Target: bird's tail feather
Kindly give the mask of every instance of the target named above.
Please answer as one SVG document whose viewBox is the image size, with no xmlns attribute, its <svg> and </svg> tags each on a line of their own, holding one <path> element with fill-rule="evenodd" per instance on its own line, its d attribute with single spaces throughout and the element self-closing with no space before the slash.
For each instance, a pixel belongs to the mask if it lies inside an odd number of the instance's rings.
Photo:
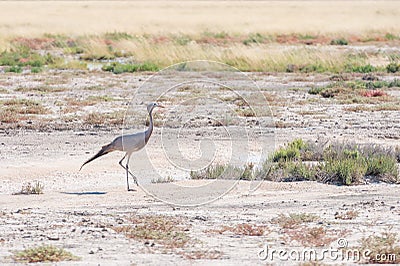
<svg viewBox="0 0 400 266">
<path fill-rule="evenodd" d="M 108 153 L 113 151 L 113 143 L 110 143 L 110 144 L 103 146 L 101 150 L 96 154 L 85 162 L 82 165 L 79 170 L 80 171 L 83 167 L 85 165 L 101 156 L 102 156 Z"/>
</svg>

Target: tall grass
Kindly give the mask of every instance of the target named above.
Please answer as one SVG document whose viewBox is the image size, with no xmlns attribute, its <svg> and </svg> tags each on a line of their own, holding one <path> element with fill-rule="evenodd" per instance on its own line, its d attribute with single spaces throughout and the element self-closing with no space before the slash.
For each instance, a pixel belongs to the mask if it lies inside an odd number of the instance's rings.
<svg viewBox="0 0 400 266">
<path fill-rule="evenodd" d="M 273 162 L 271 174 L 266 178 L 278 180 L 317 180 L 325 182 L 349 185 L 364 183 L 366 178 L 371 178 L 375 180 L 392 183 L 400 183 L 400 178 L 397 164 L 398 158 L 398 149 L 386 149 L 378 146 L 370 145 L 363 147 L 355 144 L 343 143 L 334 143 L 324 148 L 324 144 L 316 145 L 311 142 L 305 142 L 301 139 L 297 139 L 292 142 L 287 144 L 274 152 L 265 162 Z M 310 158 L 319 162 L 312 164 L 303 162 L 309 160 Z"/>
<path fill-rule="evenodd" d="M 53 67 L 58 65 L 62 68 L 69 67 L 58 60 L 63 56 L 54 58 L 53 54 L 73 55 L 83 61 L 100 60 L 107 62 L 111 61 L 139 63 L 152 63 L 159 69 L 184 61 L 204 59 L 222 62 L 244 71 L 289 72 L 328 72 L 332 73 L 343 72 L 360 72 L 364 73 L 382 71 L 395 72 L 399 70 L 396 65 L 398 60 L 391 54 L 374 54 L 370 57 L 364 52 L 354 52 L 327 44 L 322 46 L 306 45 L 301 42 L 309 35 L 268 35 L 257 33 L 253 33 L 238 35 L 231 35 L 227 33 L 213 33 L 207 32 L 196 35 L 169 34 L 165 35 L 132 35 L 122 32 L 114 32 L 101 35 L 84 35 L 73 38 L 63 35 L 54 35 L 48 34 L 41 38 L 16 38 L 10 41 L 11 48 L 0 51 L 0 65 L 12 66 L 17 65 L 21 67 L 25 66 L 40 67 L 46 65 Z M 371 60 L 378 56 L 382 62 L 387 62 L 387 65 L 375 66 Z M 282 39 L 290 45 L 282 45 L 278 42 Z M 37 52 L 44 49 L 48 53 L 44 55 Z M 289 43 L 292 37 L 296 40 L 294 44 Z M 77 64 L 73 64 L 72 68 L 77 68 Z M 13 72 L 20 72 L 18 68 Z"/>
</svg>

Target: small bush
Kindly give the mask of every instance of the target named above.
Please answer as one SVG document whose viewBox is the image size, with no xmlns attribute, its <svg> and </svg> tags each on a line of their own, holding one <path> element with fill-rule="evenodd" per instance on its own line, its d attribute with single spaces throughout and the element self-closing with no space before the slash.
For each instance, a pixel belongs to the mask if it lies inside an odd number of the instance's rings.
<svg viewBox="0 0 400 266">
<path fill-rule="evenodd" d="M 243 41 L 244 46 L 245 45 L 249 45 L 253 43 L 263 43 L 265 41 L 265 37 L 259 33 L 253 33 L 249 35 L 248 38 Z"/>
<path fill-rule="evenodd" d="M 334 97 L 343 91 L 342 89 L 338 88 L 328 88 L 323 90 L 322 90 L 320 94 L 321 94 L 322 97 L 327 98 L 332 98 Z"/>
<path fill-rule="evenodd" d="M 22 67 L 18 66 L 19 65 L 16 65 L 9 67 L 5 69 L 5 72 L 20 73 L 22 73 L 23 70 Z"/>
<path fill-rule="evenodd" d="M 10 112 L 12 112 L 20 114 L 45 114 L 49 112 L 48 108 L 45 107 L 39 102 L 27 99 L 21 98 L 17 99 L 14 99 L 8 100 L 4 102 L 3 103 L 4 106 L 8 106 L 4 109 Z"/>
<path fill-rule="evenodd" d="M 286 235 L 283 237 L 288 241 L 296 241 L 303 246 L 310 247 L 318 247 L 327 246 L 330 244 L 342 233 L 332 229 L 326 229 L 322 226 L 314 227 L 301 226 L 303 227 L 292 229 L 284 229 Z"/>
<path fill-rule="evenodd" d="M 394 183 L 398 182 L 397 171 L 398 171 L 397 162 L 396 158 L 392 156 L 388 155 L 380 154 L 381 155 L 376 155 L 367 159 L 367 170 L 366 175 L 370 175 L 375 176 L 379 179 L 389 182 L 393 182 Z"/>
<path fill-rule="evenodd" d="M 307 146 L 306 145 L 302 139 L 297 139 L 292 142 L 286 145 L 286 147 L 283 147 L 277 150 L 272 156 L 272 161 L 275 162 L 284 161 L 288 161 L 301 158 L 300 157 L 300 149 L 304 148 Z"/>
<path fill-rule="evenodd" d="M 387 95 L 384 91 L 380 90 L 367 90 L 369 91 L 365 91 L 361 92 L 361 95 L 364 97 L 376 97 L 387 96 Z"/>
<path fill-rule="evenodd" d="M 131 218 L 132 225 L 128 225 L 120 227 L 114 227 L 113 229 L 117 232 L 123 232 L 127 237 L 132 239 L 145 241 L 152 240 L 157 244 L 169 249 L 183 248 L 192 242 L 190 236 L 189 238 L 188 229 L 182 224 L 182 220 L 171 217 L 158 215 L 152 216 L 139 216 Z"/>
<path fill-rule="evenodd" d="M 389 82 L 388 86 L 389 88 L 396 87 L 400 87 L 400 79 L 394 79 L 393 81 Z"/>
<path fill-rule="evenodd" d="M 151 182 L 152 183 L 156 184 L 163 183 L 170 183 L 175 181 L 175 179 L 173 177 L 169 176 L 165 177 L 167 178 L 161 177 L 160 177 L 156 179 L 152 179 Z"/>
<path fill-rule="evenodd" d="M 398 40 L 399 38 L 399 36 L 397 36 L 391 33 L 386 33 L 385 35 L 385 39 L 390 40 Z"/>
<path fill-rule="evenodd" d="M 63 249 L 59 248 L 49 245 L 45 246 L 42 246 L 34 248 L 24 250 L 17 253 L 13 256 L 14 260 L 18 262 L 28 263 L 49 262 L 69 261 L 78 260 L 79 258 L 66 251 Z"/>
<path fill-rule="evenodd" d="M 196 179 L 194 180 L 203 179 L 229 179 L 250 180 L 254 180 L 254 166 L 251 162 L 243 167 L 237 167 L 230 165 L 225 165 L 219 164 L 211 165 L 204 169 L 199 171 L 191 171 L 190 174 L 191 179 Z"/>
<path fill-rule="evenodd" d="M 36 194 L 43 194 L 44 185 L 38 181 L 36 181 L 33 185 L 29 182 L 25 185 L 23 185 L 20 192 L 15 193 L 13 194 L 18 195 L 25 194 L 23 195 Z"/>
<path fill-rule="evenodd" d="M 297 180 L 295 181 L 302 180 L 314 180 L 317 172 L 316 168 L 313 166 L 304 164 L 303 162 L 290 162 L 292 163 L 288 163 L 285 167 L 287 167 L 288 175 L 287 180 Z"/>
<path fill-rule="evenodd" d="M 361 182 L 367 171 L 367 166 L 364 159 L 357 159 L 347 158 L 345 159 L 341 159 L 331 160 L 324 163 L 323 170 L 323 175 L 329 178 L 325 181 L 335 182 L 339 182 L 346 185 L 356 184 Z"/>
<path fill-rule="evenodd" d="M 39 73 L 43 71 L 44 70 L 40 67 L 32 67 L 31 69 L 31 73 Z"/>
<path fill-rule="evenodd" d="M 296 142 L 290 143 L 274 152 L 270 158 L 264 162 L 269 166 L 267 178 L 270 180 L 286 181 L 309 180 L 316 180 L 324 182 L 348 185 L 363 183 L 365 178 L 373 178 L 380 181 L 391 183 L 400 183 L 397 163 L 400 158 L 400 149 L 388 149 L 375 146 L 370 146 L 362 147 L 352 144 L 335 143 L 325 148 L 323 143 L 318 145 L 310 142 L 305 143 L 298 140 Z M 319 161 L 317 164 L 313 163 L 305 164 L 305 160 Z"/>
<path fill-rule="evenodd" d="M 189 44 L 192 40 L 189 36 L 185 35 L 180 35 L 174 38 L 174 39 L 177 44 L 180 45 L 184 46 L 185 45 Z"/>
<path fill-rule="evenodd" d="M 316 95 L 320 94 L 325 88 L 321 87 L 315 87 L 308 90 L 308 92 L 309 94 Z"/>
<path fill-rule="evenodd" d="M 5 51 L 0 54 L 0 66 L 6 66 L 15 67 L 14 69 L 18 69 L 17 67 L 27 66 L 36 67 L 41 67 L 45 65 L 53 63 L 55 59 L 52 55 L 48 54 L 44 55 L 41 55 L 33 51 L 26 47 L 20 47 L 16 49 L 9 51 Z M 21 72 L 16 72 L 19 73 Z"/>
<path fill-rule="evenodd" d="M 386 67 L 386 69 L 388 73 L 392 73 L 399 72 L 400 70 L 400 64 L 393 62 L 391 63 L 389 63 Z"/>
<path fill-rule="evenodd" d="M 158 71 L 159 67 L 157 65 L 148 62 L 140 64 L 123 64 L 115 62 L 108 65 L 103 66 L 101 70 L 106 71 L 112 72 L 115 74 L 119 74 L 127 72 L 132 73 L 132 72 L 149 71 Z"/>
<path fill-rule="evenodd" d="M 279 216 L 271 220 L 271 222 L 280 226 L 285 229 L 292 229 L 297 227 L 302 224 L 307 223 L 309 223 L 317 221 L 320 217 L 316 215 L 312 214 L 302 213 L 290 213 L 289 215 L 281 214 L 277 215 Z"/>
<path fill-rule="evenodd" d="M 349 69 L 351 73 L 352 72 L 363 73 L 368 73 L 373 72 L 377 70 L 377 68 L 369 64 L 365 65 L 359 66 L 353 66 Z"/>
<path fill-rule="evenodd" d="M 370 250 L 371 252 L 369 255 L 369 261 L 366 262 L 375 264 L 380 263 L 385 264 L 389 263 L 396 264 L 400 264 L 400 246 L 398 246 L 399 240 L 396 233 L 384 232 L 381 236 L 375 235 L 370 235 L 372 236 L 362 238 L 360 242 L 361 242 L 360 250 Z"/>
<path fill-rule="evenodd" d="M 234 226 L 223 226 L 221 227 L 223 228 L 206 231 L 209 233 L 215 233 L 222 234 L 226 232 L 230 232 L 234 234 L 234 235 L 249 236 L 262 236 L 269 231 L 267 226 L 250 224 L 248 223 L 241 223 L 243 224 L 238 224 Z"/>
<path fill-rule="evenodd" d="M 352 220 L 358 217 L 359 214 L 358 211 L 350 210 L 351 211 L 347 211 L 343 213 L 336 212 L 334 216 L 335 219 L 346 220 Z"/>
<path fill-rule="evenodd" d="M 227 168 L 227 166 L 219 164 L 215 164 L 217 165 L 211 165 L 204 169 L 205 170 L 197 171 L 191 171 L 190 174 L 191 179 L 216 179 L 220 177 L 225 171 Z"/>
<path fill-rule="evenodd" d="M 114 31 L 116 32 L 109 32 L 104 34 L 104 38 L 115 41 L 126 40 L 134 39 L 133 38 L 133 36 L 125 32 L 120 32 Z"/>
<path fill-rule="evenodd" d="M 338 38 L 340 39 L 335 39 L 331 40 L 330 44 L 333 45 L 348 45 L 348 41 L 347 40 L 343 38 Z"/>
</svg>

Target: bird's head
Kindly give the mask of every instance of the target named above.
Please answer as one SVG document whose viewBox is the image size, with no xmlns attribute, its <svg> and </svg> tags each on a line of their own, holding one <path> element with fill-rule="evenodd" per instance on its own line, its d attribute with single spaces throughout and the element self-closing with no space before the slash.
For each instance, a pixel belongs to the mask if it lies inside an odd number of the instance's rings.
<svg viewBox="0 0 400 266">
<path fill-rule="evenodd" d="M 149 113 L 156 107 L 165 108 L 165 107 L 159 104 L 154 102 L 155 103 L 151 103 L 147 105 L 147 109 Z"/>
</svg>

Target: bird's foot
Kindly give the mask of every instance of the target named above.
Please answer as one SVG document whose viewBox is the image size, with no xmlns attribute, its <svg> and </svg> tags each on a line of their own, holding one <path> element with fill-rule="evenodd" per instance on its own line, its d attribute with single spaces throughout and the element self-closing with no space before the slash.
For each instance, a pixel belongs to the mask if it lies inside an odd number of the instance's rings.
<svg viewBox="0 0 400 266">
<path fill-rule="evenodd" d="M 128 190 L 126 191 L 130 192 L 137 191 L 137 190 L 132 188 L 128 188 Z"/>
</svg>

